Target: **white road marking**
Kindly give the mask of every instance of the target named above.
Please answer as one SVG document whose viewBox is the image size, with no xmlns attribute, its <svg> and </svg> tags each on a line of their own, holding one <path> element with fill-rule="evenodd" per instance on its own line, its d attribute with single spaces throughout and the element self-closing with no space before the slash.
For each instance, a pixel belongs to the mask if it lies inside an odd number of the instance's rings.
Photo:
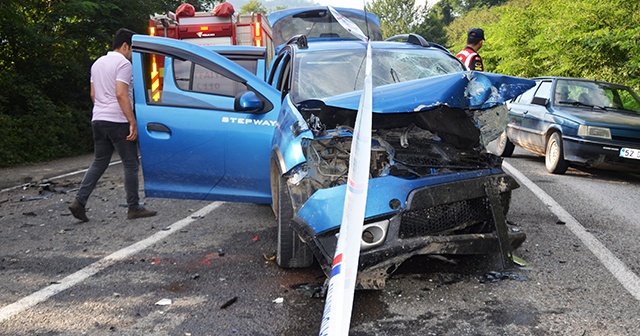
<svg viewBox="0 0 640 336">
<path fill-rule="evenodd" d="M 570 231 L 578 237 L 633 297 L 640 301 L 640 278 L 589 232 L 570 214 L 563 208 L 550 196 L 534 183 L 514 167 L 507 162 L 503 162 L 503 168 L 510 174 L 534 193 L 561 221 L 565 222 Z"/>
<path fill-rule="evenodd" d="M 66 277 L 58 283 L 50 285 L 36 292 L 0 309 L 0 323 L 25 310 L 45 301 L 52 296 L 65 290 L 85 280 L 95 274 L 118 262 L 138 253 L 170 235 L 181 230 L 183 228 L 209 213 L 225 202 L 213 202 L 194 213 L 188 217 L 174 223 L 168 227 L 168 230 L 159 231 L 149 237 L 113 253 Z"/>
</svg>

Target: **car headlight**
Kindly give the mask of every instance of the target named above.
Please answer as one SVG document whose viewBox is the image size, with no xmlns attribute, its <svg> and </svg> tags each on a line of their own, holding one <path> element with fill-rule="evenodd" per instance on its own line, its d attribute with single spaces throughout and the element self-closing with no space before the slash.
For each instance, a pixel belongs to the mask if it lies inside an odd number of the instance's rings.
<svg viewBox="0 0 640 336">
<path fill-rule="evenodd" d="M 603 127 L 599 127 L 583 125 L 580 125 L 578 131 L 578 135 L 581 136 L 597 137 L 600 138 L 611 139 L 611 132 L 609 128 Z"/>
</svg>

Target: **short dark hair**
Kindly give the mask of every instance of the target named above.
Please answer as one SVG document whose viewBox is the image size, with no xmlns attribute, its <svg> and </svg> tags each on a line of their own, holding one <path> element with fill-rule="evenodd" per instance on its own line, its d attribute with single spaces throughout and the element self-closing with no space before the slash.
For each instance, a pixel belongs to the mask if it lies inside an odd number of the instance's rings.
<svg viewBox="0 0 640 336">
<path fill-rule="evenodd" d="M 137 33 L 135 33 L 135 32 L 125 28 L 121 28 L 115 33 L 112 46 L 112 50 L 115 50 L 119 48 L 125 43 L 127 43 L 130 47 L 132 43 L 132 36 Z"/>
</svg>

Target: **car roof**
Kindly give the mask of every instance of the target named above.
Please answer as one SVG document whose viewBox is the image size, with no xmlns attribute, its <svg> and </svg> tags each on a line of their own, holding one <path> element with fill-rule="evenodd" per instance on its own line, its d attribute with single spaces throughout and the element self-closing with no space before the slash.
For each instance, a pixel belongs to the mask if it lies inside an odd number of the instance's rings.
<svg viewBox="0 0 640 336">
<path fill-rule="evenodd" d="M 334 40 L 332 41 L 309 41 L 306 48 L 302 48 L 294 43 L 290 43 L 289 45 L 296 49 L 296 53 L 310 53 L 324 51 L 360 50 L 366 47 L 366 42 L 358 40 Z M 372 49 L 405 49 L 428 50 L 438 50 L 445 53 L 446 51 L 434 46 L 425 47 L 407 42 L 372 41 L 370 41 Z"/>
<path fill-rule="evenodd" d="M 277 22 L 282 19 L 286 17 L 291 16 L 302 13 L 323 10 L 328 10 L 327 6 L 311 6 L 307 7 L 301 7 L 281 10 L 273 12 L 268 15 L 268 19 L 269 23 L 273 26 Z M 363 18 L 366 16 L 368 20 L 370 20 L 378 26 L 380 25 L 380 20 L 378 16 L 374 13 L 370 12 L 366 12 L 361 9 L 338 7 L 334 7 L 334 9 L 341 13 L 346 13 L 362 17 Z"/>
<path fill-rule="evenodd" d="M 539 77 L 531 78 L 534 80 L 565 80 L 578 81 L 589 82 L 605 84 L 615 86 L 628 87 L 627 85 L 616 83 L 598 80 L 594 79 L 580 78 L 571 77 L 553 76 L 543 76 Z"/>
</svg>

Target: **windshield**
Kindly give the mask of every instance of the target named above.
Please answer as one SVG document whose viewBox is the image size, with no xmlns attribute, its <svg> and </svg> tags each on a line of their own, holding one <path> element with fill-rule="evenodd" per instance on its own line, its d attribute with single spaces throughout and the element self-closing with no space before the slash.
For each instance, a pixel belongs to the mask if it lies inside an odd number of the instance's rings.
<svg viewBox="0 0 640 336">
<path fill-rule="evenodd" d="M 622 110 L 629 112 L 640 114 L 640 97 L 628 87 L 625 86 L 599 82 L 574 80 L 569 80 L 559 79 L 555 88 L 554 105 L 573 105 L 580 106 L 580 105 L 600 108 L 605 109 L 609 108 Z"/>
<path fill-rule="evenodd" d="M 360 50 L 353 50 L 317 52 L 299 55 L 296 64 L 292 91 L 293 99 L 296 103 L 315 98 L 320 99 L 354 91 L 362 89 L 364 72 L 365 49 Z M 374 87 L 463 71 L 462 65 L 455 59 L 438 50 L 428 49 L 374 49 L 372 53 L 372 79 Z"/>
<path fill-rule="evenodd" d="M 309 38 L 334 38 L 357 39 L 353 35 L 339 24 L 327 10 L 319 10 L 306 12 L 283 18 L 275 23 L 273 27 L 274 37 L 274 45 L 278 46 L 285 43 L 292 37 L 296 35 L 305 35 Z M 363 16 L 340 12 L 342 15 L 352 21 L 364 32 L 369 32 L 368 36 L 372 41 L 381 40 L 382 36 L 381 32 L 378 26 L 371 22 L 366 22 Z"/>
</svg>

